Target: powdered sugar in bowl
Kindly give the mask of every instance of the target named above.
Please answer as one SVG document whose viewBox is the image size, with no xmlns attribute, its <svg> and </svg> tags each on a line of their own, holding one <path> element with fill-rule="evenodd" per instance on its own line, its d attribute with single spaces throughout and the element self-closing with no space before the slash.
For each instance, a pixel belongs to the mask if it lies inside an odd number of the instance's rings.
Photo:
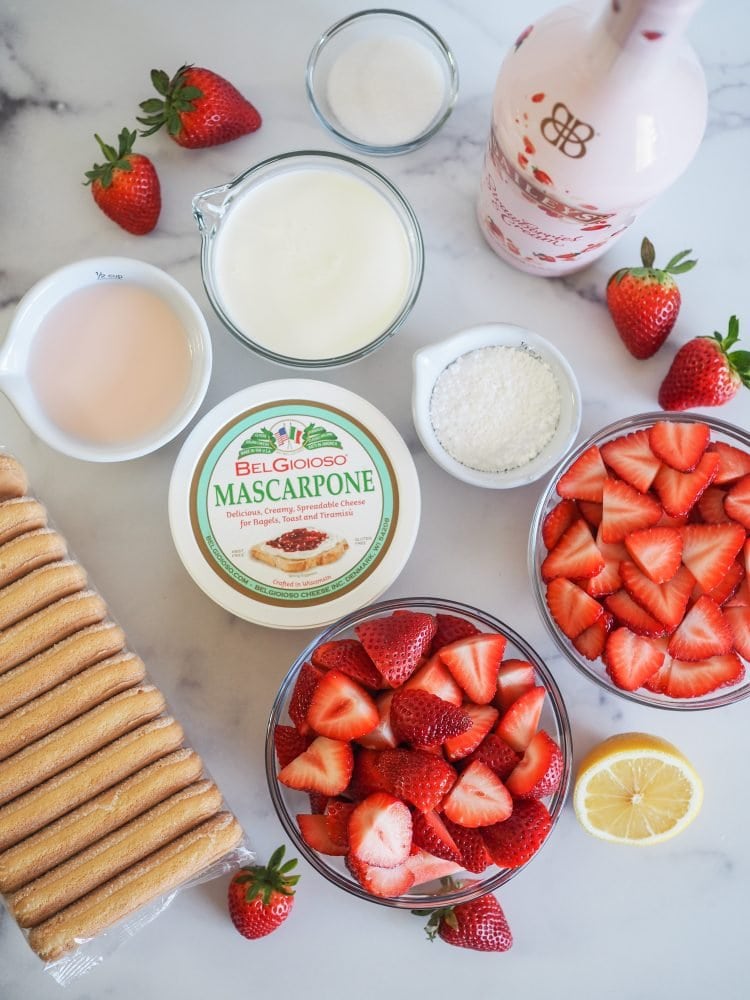
<svg viewBox="0 0 750 1000">
<path fill-rule="evenodd" d="M 495 323 L 469 328 L 444 341 L 422 349 L 414 354 L 413 417 L 418 435 L 427 452 L 443 469 L 469 484 L 500 490 L 534 482 L 550 470 L 573 444 L 581 424 L 581 398 L 576 378 L 568 362 L 552 344 L 527 330 L 511 324 Z"/>
</svg>

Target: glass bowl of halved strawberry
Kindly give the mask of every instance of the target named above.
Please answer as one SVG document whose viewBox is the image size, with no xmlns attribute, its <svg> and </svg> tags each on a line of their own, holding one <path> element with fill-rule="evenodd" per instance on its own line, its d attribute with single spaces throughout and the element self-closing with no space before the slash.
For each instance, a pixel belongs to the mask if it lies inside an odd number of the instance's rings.
<svg viewBox="0 0 750 1000">
<path fill-rule="evenodd" d="M 514 630 L 490 615 L 464 604 L 431 598 L 386 600 L 347 616 L 324 631 L 302 651 L 282 683 L 271 711 L 266 738 L 266 770 L 271 797 L 281 822 L 305 859 L 332 883 L 359 898 L 398 908 L 425 909 L 474 900 L 506 883 L 537 853 L 556 823 L 568 789 L 572 753 L 569 721 L 559 689 L 539 656 Z"/>
<path fill-rule="evenodd" d="M 750 695 L 747 671 L 750 656 L 750 434 L 728 423 L 693 413 L 668 414 L 645 413 L 610 424 L 584 442 L 559 465 L 538 503 L 530 532 L 529 567 L 539 611 L 561 650 L 585 675 L 611 691 L 640 704 L 675 710 L 701 710 L 734 703 Z"/>
</svg>

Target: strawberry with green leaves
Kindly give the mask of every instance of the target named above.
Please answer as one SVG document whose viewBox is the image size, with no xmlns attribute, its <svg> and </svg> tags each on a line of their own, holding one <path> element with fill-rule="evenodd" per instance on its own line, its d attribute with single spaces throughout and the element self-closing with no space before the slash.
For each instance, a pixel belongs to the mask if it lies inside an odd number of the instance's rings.
<svg viewBox="0 0 750 1000">
<path fill-rule="evenodd" d="M 241 869 L 233 876 L 228 889 L 228 904 L 230 916 L 234 925 L 241 935 L 249 939 L 257 939 L 273 932 L 287 919 L 294 905 L 294 888 L 300 876 L 290 874 L 298 862 L 294 859 L 283 862 L 285 849 L 282 844 L 272 855 L 266 866 L 251 866 Z"/>
<path fill-rule="evenodd" d="M 426 927 L 427 936 L 431 941 L 438 937 L 448 944 L 473 950 L 492 952 L 506 952 L 512 947 L 513 940 L 511 931 L 504 913 L 496 897 L 490 893 L 468 902 L 446 907 L 442 907 L 432 911 Z M 449 879 L 445 879 L 446 887 L 457 888 L 456 883 Z M 467 887 L 476 883 L 466 883 Z M 421 911 L 412 911 L 419 915 Z"/>
<path fill-rule="evenodd" d="M 684 344 L 677 353 L 661 385 L 658 397 L 659 405 L 666 411 L 678 411 L 699 407 L 721 406 L 735 397 L 741 386 L 750 387 L 750 350 L 732 350 L 739 339 L 739 319 L 733 315 L 729 321 L 727 334 L 723 337 L 718 331 L 711 336 L 699 336 Z"/>
<path fill-rule="evenodd" d="M 160 182 L 152 162 L 146 156 L 132 152 L 137 132 L 123 128 L 118 137 L 118 149 L 103 142 L 99 135 L 95 136 L 105 160 L 104 164 L 97 164 L 85 174 L 95 202 L 106 215 L 124 229 L 135 235 L 145 235 L 155 228 L 160 214 L 161 206 Z"/>
<path fill-rule="evenodd" d="M 681 303 L 681 296 L 673 275 L 683 274 L 694 267 L 698 261 L 686 259 L 691 251 L 685 250 L 674 256 L 663 269 L 655 268 L 655 250 L 648 238 L 644 238 L 641 247 L 642 266 L 617 270 L 609 279 L 606 291 L 607 304 L 615 326 L 628 351 L 639 360 L 649 358 L 660 348 L 674 327 Z"/>
</svg>

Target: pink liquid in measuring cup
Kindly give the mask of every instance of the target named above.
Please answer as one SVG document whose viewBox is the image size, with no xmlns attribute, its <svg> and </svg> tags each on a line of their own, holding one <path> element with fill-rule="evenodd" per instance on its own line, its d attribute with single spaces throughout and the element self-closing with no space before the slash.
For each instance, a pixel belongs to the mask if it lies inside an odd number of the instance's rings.
<svg viewBox="0 0 750 1000">
<path fill-rule="evenodd" d="M 116 444 L 133 442 L 154 432 L 171 417 L 184 399 L 190 379 L 191 357 L 188 336 L 178 316 L 162 298 L 145 287 L 129 283 L 106 282 L 76 290 L 57 304 L 40 323 L 31 348 L 28 373 L 31 388 L 47 417 L 66 433 L 95 444 Z"/>
</svg>

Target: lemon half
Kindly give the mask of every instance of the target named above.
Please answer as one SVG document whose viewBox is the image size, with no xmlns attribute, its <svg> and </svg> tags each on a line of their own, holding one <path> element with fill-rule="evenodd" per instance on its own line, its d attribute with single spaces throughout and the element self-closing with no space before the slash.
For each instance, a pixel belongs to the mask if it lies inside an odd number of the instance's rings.
<svg viewBox="0 0 750 1000">
<path fill-rule="evenodd" d="M 624 733 L 613 736 L 592 749 L 581 762 L 574 787 L 573 805 L 578 820 L 587 832 L 611 842 L 639 845 L 650 845 L 665 841 L 682 832 L 697 815 L 702 804 L 703 790 L 701 780 L 690 763 L 676 747 L 661 738 L 641 733 Z"/>
</svg>

